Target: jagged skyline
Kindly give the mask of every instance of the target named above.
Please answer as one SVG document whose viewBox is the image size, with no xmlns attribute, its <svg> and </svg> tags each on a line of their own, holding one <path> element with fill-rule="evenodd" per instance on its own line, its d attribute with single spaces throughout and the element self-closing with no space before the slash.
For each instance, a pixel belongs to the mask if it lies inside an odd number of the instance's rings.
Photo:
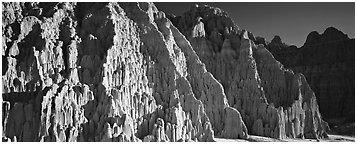
<svg viewBox="0 0 357 144">
<path fill-rule="evenodd" d="M 196 6 L 182 17 L 175 17 L 158 10 L 154 3 L 135 2 L 91 3 L 56 2 L 52 3 L 32 2 L 2 2 L 2 22 L 3 32 L 2 81 L 2 142 L 95 142 L 222 142 L 235 141 L 272 142 L 295 141 L 307 142 L 330 141 L 355 141 L 354 79 L 354 39 L 350 40 L 342 32 L 330 27 L 323 36 L 312 32 L 307 41 L 312 48 L 304 47 L 300 49 L 283 45 L 278 37 L 270 45 L 261 39 L 254 39 L 252 33 L 238 29 L 232 19 L 216 7 Z M 276 60 L 275 55 L 286 62 L 293 69 L 286 69 L 285 64 Z M 302 69 L 304 74 L 296 72 L 294 68 Z"/>
<path fill-rule="evenodd" d="M 217 7 L 227 12 L 234 21 L 241 29 L 245 29 L 251 32 L 256 36 L 264 37 L 267 41 L 271 41 L 275 35 L 279 35 L 284 43 L 291 45 L 302 46 L 305 42 L 307 36 L 311 31 L 316 31 L 322 34 L 325 29 L 332 26 L 340 30 L 345 33 L 351 38 L 355 38 L 355 15 L 354 10 L 355 4 L 346 2 L 342 3 L 321 2 L 297 3 L 291 2 L 287 3 L 279 2 L 272 3 L 262 2 L 248 3 L 250 2 L 198 2 L 154 2 L 158 9 L 167 13 L 171 13 L 178 16 L 189 10 L 192 5 L 196 4 L 207 4 L 214 7 Z"/>
</svg>

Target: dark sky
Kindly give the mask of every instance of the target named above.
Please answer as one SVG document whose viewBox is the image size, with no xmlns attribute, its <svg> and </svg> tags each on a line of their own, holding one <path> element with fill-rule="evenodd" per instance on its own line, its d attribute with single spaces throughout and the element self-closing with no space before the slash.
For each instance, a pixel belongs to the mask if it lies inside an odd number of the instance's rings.
<svg viewBox="0 0 357 144">
<path fill-rule="evenodd" d="M 265 38 L 269 41 L 276 35 L 279 35 L 284 43 L 295 45 L 299 47 L 302 46 L 305 41 L 308 34 L 312 31 L 317 31 L 321 34 L 328 27 L 332 26 L 347 34 L 351 38 L 355 38 L 355 5 L 353 2 L 347 3 L 337 3 L 330 2 L 320 3 L 316 2 L 294 3 L 272 2 L 268 3 L 260 2 L 251 3 L 245 2 L 231 2 L 211 3 L 198 3 L 200 4 L 207 4 L 211 6 L 218 7 L 227 12 L 233 20 L 241 29 L 245 29 L 252 32 L 256 36 L 261 36 Z M 155 4 L 159 10 L 177 15 L 181 15 L 189 9 L 195 3 L 183 2 L 155 2 Z"/>
</svg>

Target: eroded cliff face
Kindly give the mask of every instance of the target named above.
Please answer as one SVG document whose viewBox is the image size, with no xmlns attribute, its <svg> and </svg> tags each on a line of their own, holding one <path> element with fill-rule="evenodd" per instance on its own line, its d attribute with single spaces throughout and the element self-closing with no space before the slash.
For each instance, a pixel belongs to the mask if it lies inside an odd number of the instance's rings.
<svg viewBox="0 0 357 144">
<path fill-rule="evenodd" d="M 354 105 L 355 107 L 354 98 L 354 43 L 354 39 L 350 39 L 342 32 L 332 27 L 325 29 L 324 33 L 320 34 L 315 31 L 310 33 L 307 37 L 305 44 L 300 48 L 292 46 L 282 45 L 282 41 L 272 41 L 266 47 L 271 51 L 275 58 L 287 67 L 297 72 L 302 73 L 306 76 L 307 81 L 315 93 L 320 107 L 320 110 L 325 119 L 329 121 L 332 124 L 340 124 L 346 122 L 354 122 Z M 336 119 L 341 119 L 337 121 Z"/>
<path fill-rule="evenodd" d="M 228 14 L 217 8 L 195 5 L 189 11 L 178 17 L 170 17 L 175 26 L 183 33 L 190 42 L 193 48 L 199 57 L 206 66 L 208 71 L 222 84 L 230 106 L 234 107 L 240 112 L 244 122 L 246 124 L 249 134 L 272 137 L 281 139 L 287 137 L 296 138 L 317 138 L 326 137 L 327 123 L 322 120 L 314 93 L 306 81 L 305 77 L 301 74 L 297 74 L 284 68 L 263 45 L 257 45 L 253 42 L 262 40 L 256 39 L 252 34 L 244 30 L 239 29 L 228 16 Z"/>
<path fill-rule="evenodd" d="M 214 141 L 214 137 L 233 138 L 247 138 L 251 134 L 283 139 L 287 137 L 310 138 L 325 138 L 327 125 L 321 118 L 315 95 L 302 74 L 297 74 L 284 68 L 265 47 L 265 41 L 244 30 L 240 30 L 223 10 L 206 6 L 195 6 L 181 17 L 166 17 L 166 14 L 158 10 L 153 3 L 2 3 L 3 9 L 3 57 L 3 92 L 2 121 L 3 141 L 162 141 Z M 263 43 L 257 46 L 253 41 Z"/>
<path fill-rule="evenodd" d="M 2 3 L 3 9 L 3 74 L 2 78 L 3 84 L 3 141 L 152 141 L 213 141 L 215 135 L 227 138 L 247 138 L 248 132 L 241 115 L 238 110 L 230 106 L 222 86 L 205 67 L 185 37 L 152 3 Z"/>
</svg>

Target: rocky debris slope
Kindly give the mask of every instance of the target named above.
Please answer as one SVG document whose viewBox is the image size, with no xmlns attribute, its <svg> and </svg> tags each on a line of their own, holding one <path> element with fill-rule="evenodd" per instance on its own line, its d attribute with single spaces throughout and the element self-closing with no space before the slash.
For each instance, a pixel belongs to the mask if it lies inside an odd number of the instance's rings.
<svg viewBox="0 0 357 144">
<path fill-rule="evenodd" d="M 65 142 L 84 141 L 186 141 L 214 141 L 214 134 L 227 138 L 247 138 L 248 132 L 241 115 L 237 109 L 229 106 L 223 87 L 205 67 L 187 40 L 163 13 L 159 11 L 152 3 L 2 3 L 3 9 L 3 77 L 3 118 L 2 123 L 3 141 L 61 141 Z"/>
<path fill-rule="evenodd" d="M 326 133 L 327 123 L 322 120 L 314 93 L 310 88 L 303 75 L 285 69 L 271 54 L 263 45 L 256 45 L 253 41 L 263 41 L 253 36 L 253 34 L 238 28 L 229 17 L 227 13 L 217 8 L 210 7 L 206 5 L 195 5 L 187 12 L 180 16 L 174 16 L 170 17 L 175 26 L 187 37 L 196 53 L 206 66 L 208 71 L 222 84 L 230 106 L 234 107 L 240 112 L 249 134 L 264 136 L 282 139 L 287 137 L 294 138 L 318 138 L 327 137 Z"/>
<path fill-rule="evenodd" d="M 351 39 L 345 34 L 333 27 L 329 27 L 321 34 L 315 31 L 310 33 L 307 37 L 305 44 L 299 48 L 292 46 L 282 45 L 282 40 L 274 40 L 275 38 L 267 45 L 268 50 L 273 54 L 275 58 L 287 67 L 297 72 L 302 73 L 306 76 L 307 81 L 315 93 L 319 104 L 321 113 L 325 119 L 332 123 L 335 123 L 333 119 L 341 119 L 346 122 L 354 122 L 354 74 L 354 39 Z"/>
</svg>

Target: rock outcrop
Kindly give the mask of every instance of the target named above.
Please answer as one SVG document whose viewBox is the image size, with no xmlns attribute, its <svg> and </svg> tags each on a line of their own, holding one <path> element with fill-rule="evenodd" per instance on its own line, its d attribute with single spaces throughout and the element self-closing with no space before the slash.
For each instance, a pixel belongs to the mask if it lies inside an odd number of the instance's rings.
<svg viewBox="0 0 357 144">
<path fill-rule="evenodd" d="M 162 12 L 158 10 L 152 3 L 29 3 L 3 2 L 3 9 L 3 77 L 3 118 L 2 122 L 3 134 L 3 141 L 60 141 L 64 142 L 87 141 L 117 142 L 158 141 L 214 141 L 213 136 L 217 135 L 228 138 L 247 138 L 248 134 L 247 128 L 239 111 L 230 106 L 222 86 L 205 67 L 195 52 L 190 43 Z M 202 23 L 197 29 L 195 36 L 202 37 L 206 36 Z"/>
<path fill-rule="evenodd" d="M 303 75 L 284 68 L 268 50 L 274 51 L 286 61 L 286 66 L 318 65 L 325 64 L 322 58 L 316 61 L 309 60 L 300 53 L 296 61 L 301 62 L 296 64 L 283 55 L 292 55 L 296 52 L 306 53 L 307 49 L 317 43 L 324 43 L 313 56 L 318 55 L 328 41 L 347 38 L 331 28 L 321 35 L 312 32 L 303 48 L 289 47 L 288 52 L 284 51 L 286 46 L 278 36 L 270 43 L 247 31 L 239 29 L 229 17 L 227 13 L 217 8 L 195 5 L 182 16 L 175 17 L 158 10 L 153 3 L 29 3 L 3 2 L 2 49 L 3 64 L 2 79 L 3 84 L 2 121 L 3 141 L 54 141 L 69 142 L 84 141 L 121 142 L 145 142 L 214 141 L 214 137 L 237 139 L 246 139 L 250 134 L 283 139 L 287 137 L 294 138 L 319 138 L 326 137 L 327 123 L 322 120 L 317 99 L 313 90 L 319 94 L 332 93 L 322 89 L 333 87 L 332 81 L 336 81 L 339 77 L 328 82 L 328 86 L 321 84 L 321 89 L 313 84 L 326 81 L 316 82 L 314 77 L 316 72 L 307 71 L 307 81 Z M 342 57 L 343 52 L 321 53 L 336 55 L 341 62 L 351 62 L 349 57 Z M 350 73 L 349 64 L 341 66 L 346 74 Z M 334 112 L 339 113 L 341 105 L 338 105 Z M 349 111 L 349 108 L 342 108 L 342 112 Z M 344 78 L 340 81 L 354 81 Z M 323 71 L 332 66 L 327 66 Z"/>
<path fill-rule="evenodd" d="M 275 58 L 287 67 L 296 72 L 303 73 L 306 77 L 307 81 L 315 93 L 319 104 L 321 113 L 325 119 L 329 121 L 329 123 L 334 124 L 349 122 L 354 122 L 354 116 L 355 114 L 354 109 L 355 105 L 354 100 L 354 52 L 355 54 L 354 45 L 354 39 L 350 39 L 345 34 L 333 27 L 328 27 L 322 35 L 315 31 L 310 33 L 307 37 L 305 44 L 299 48 L 295 46 L 280 45 L 275 41 L 272 40 L 267 46 L 268 50 L 273 54 Z M 335 119 L 342 119 L 339 123 Z"/>
<path fill-rule="evenodd" d="M 208 71 L 221 83 L 228 100 L 229 105 L 235 108 L 240 112 L 249 134 L 272 137 L 282 139 L 287 137 L 296 138 L 318 138 L 327 137 L 326 133 L 327 123 L 322 120 L 316 100 L 316 97 L 302 74 L 297 74 L 284 68 L 271 54 L 263 45 L 256 45 L 253 41 L 259 41 L 264 44 L 264 39 L 256 39 L 253 34 L 238 28 L 229 17 L 227 13 L 217 8 L 210 7 L 206 5 L 203 6 L 195 5 L 189 11 L 178 17 L 170 17 L 175 26 L 187 37 L 196 53 L 206 66 Z M 204 29 L 196 27 L 202 27 L 203 24 Z M 205 35 L 196 35 L 203 33 Z M 280 41 L 277 37 L 276 41 Z"/>
</svg>

